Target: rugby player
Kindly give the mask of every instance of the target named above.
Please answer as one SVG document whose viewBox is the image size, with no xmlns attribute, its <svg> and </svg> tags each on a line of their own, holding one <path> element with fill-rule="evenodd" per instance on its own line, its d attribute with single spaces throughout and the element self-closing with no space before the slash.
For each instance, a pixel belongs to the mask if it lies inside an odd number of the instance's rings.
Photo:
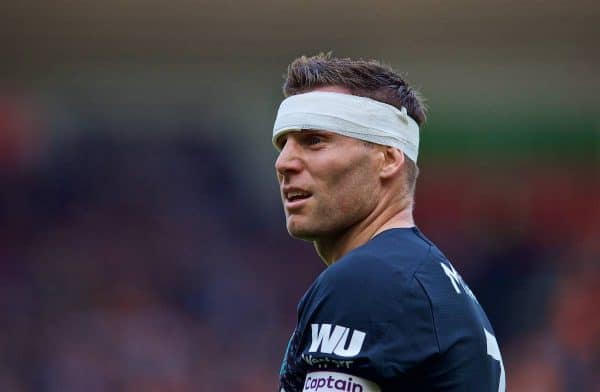
<svg viewBox="0 0 600 392">
<path fill-rule="evenodd" d="M 280 392 L 377 391 L 450 391 L 503 392 L 505 388 L 504 367 L 493 329 L 477 299 L 445 256 L 414 224 L 413 213 L 420 125 L 425 121 L 424 107 L 417 93 L 392 69 L 375 61 L 334 58 L 330 54 L 311 57 L 300 57 L 290 64 L 284 86 L 285 98 L 279 108 L 273 129 L 273 142 L 279 151 L 275 166 L 285 213 L 287 229 L 292 237 L 313 242 L 317 252 L 327 266 L 299 302 L 297 324 L 286 349 L 280 372 Z"/>
</svg>

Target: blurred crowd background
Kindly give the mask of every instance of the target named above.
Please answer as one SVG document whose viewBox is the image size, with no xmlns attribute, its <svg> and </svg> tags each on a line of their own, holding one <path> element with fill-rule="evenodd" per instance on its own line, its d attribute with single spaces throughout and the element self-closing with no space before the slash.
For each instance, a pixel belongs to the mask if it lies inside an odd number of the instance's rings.
<svg viewBox="0 0 600 392">
<path fill-rule="evenodd" d="M 503 354 L 509 391 L 599 391 L 600 347 L 600 176 L 599 66 L 600 8 L 595 2 L 526 2 L 511 1 L 469 2 L 308 1 L 296 4 L 263 0 L 246 2 L 108 1 L 7 2 L 0 5 L 0 40 L 3 56 L 0 71 L 0 391 L 276 391 L 280 360 L 295 323 L 297 301 L 324 266 L 310 244 L 288 238 L 273 169 L 275 154 L 269 138 L 286 66 L 295 56 L 333 50 L 335 55 L 381 59 L 403 73 L 428 98 L 429 122 L 423 127 L 415 217 L 420 228 L 445 252 L 477 295 L 493 324 Z"/>
</svg>

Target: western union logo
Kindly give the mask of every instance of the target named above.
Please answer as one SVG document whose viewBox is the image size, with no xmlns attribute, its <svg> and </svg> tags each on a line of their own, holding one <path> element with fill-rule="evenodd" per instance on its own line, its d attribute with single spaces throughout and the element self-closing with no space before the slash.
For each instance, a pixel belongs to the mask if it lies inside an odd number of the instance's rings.
<svg viewBox="0 0 600 392">
<path fill-rule="evenodd" d="M 334 354 L 343 357 L 353 357 L 360 353 L 366 334 L 367 333 L 357 330 L 352 330 L 346 327 L 329 324 L 311 324 L 312 332 L 312 341 L 308 352 L 320 352 L 326 354 Z"/>
</svg>

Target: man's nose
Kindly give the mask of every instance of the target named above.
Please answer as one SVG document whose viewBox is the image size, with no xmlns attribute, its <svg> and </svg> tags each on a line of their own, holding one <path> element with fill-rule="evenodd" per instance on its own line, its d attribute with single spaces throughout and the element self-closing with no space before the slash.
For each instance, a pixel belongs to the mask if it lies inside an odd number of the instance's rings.
<svg viewBox="0 0 600 392">
<path fill-rule="evenodd" d="M 277 174 L 283 176 L 291 173 L 300 171 L 302 166 L 302 161 L 300 152 L 297 144 L 292 137 L 288 137 L 285 143 L 281 149 L 277 159 L 275 163 L 275 167 Z"/>
</svg>

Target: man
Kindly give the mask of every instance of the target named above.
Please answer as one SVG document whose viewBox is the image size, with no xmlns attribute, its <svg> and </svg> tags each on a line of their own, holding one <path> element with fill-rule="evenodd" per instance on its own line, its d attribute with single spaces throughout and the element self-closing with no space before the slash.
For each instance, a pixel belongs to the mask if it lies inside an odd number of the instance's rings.
<svg viewBox="0 0 600 392">
<path fill-rule="evenodd" d="M 289 66 L 284 88 L 286 98 L 280 106 L 274 126 L 273 141 L 280 152 L 275 165 L 285 212 L 287 229 L 293 237 L 313 242 L 318 253 L 327 266 L 300 301 L 297 324 L 286 351 L 280 374 L 280 391 L 362 391 L 505 391 L 504 368 L 492 327 L 474 295 L 444 255 L 415 226 L 412 214 L 417 167 L 419 127 L 425 120 L 424 108 L 418 96 L 398 74 L 377 62 L 335 58 L 328 55 L 298 58 Z"/>
</svg>

